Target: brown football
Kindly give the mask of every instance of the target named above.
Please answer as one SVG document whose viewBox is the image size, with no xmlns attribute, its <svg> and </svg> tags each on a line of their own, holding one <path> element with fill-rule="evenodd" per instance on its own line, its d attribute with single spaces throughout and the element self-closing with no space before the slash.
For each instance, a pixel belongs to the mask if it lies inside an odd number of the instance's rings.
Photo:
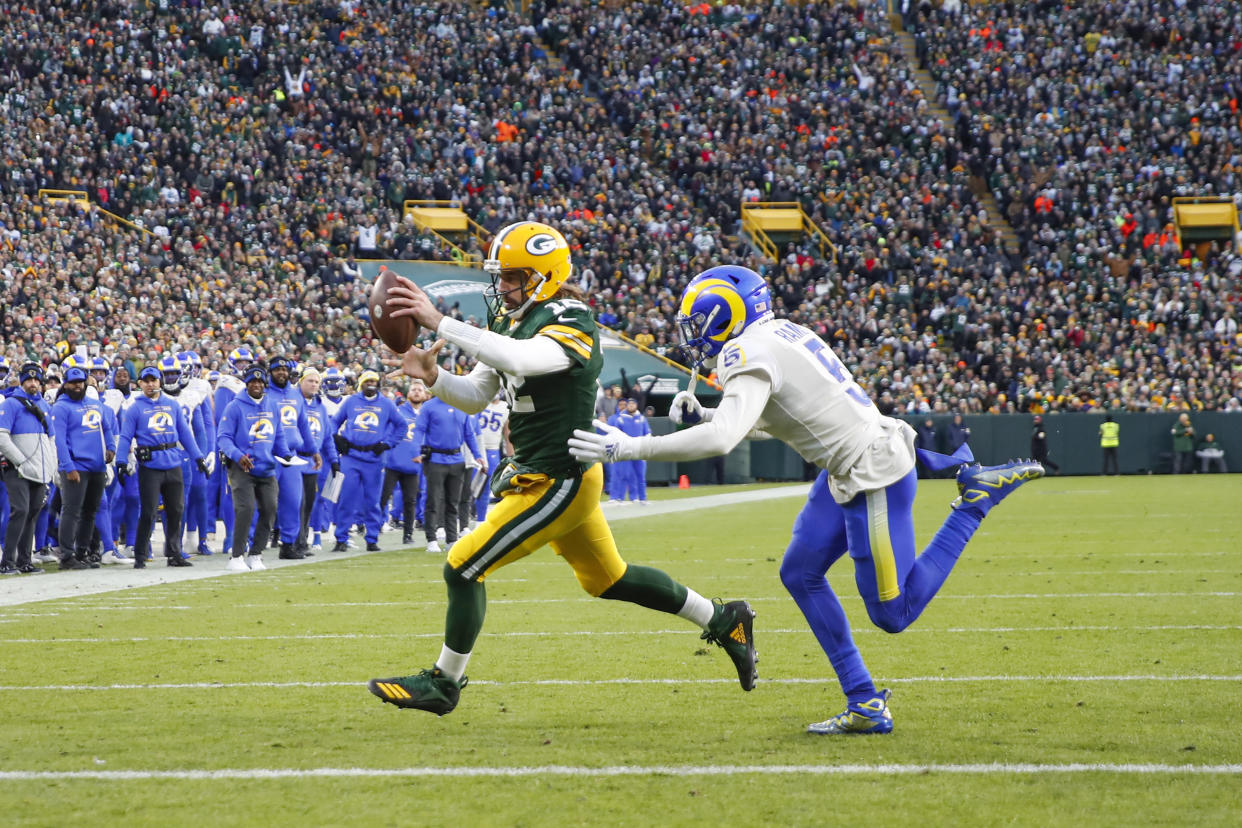
<svg viewBox="0 0 1242 828">
<path fill-rule="evenodd" d="M 391 315 L 391 310 L 386 304 L 389 291 L 397 284 L 395 272 L 381 265 L 370 294 L 369 307 L 370 323 L 373 331 L 391 350 L 398 354 L 403 354 L 413 346 L 418 331 L 418 327 L 412 317 L 405 316 L 395 317 Z"/>
</svg>

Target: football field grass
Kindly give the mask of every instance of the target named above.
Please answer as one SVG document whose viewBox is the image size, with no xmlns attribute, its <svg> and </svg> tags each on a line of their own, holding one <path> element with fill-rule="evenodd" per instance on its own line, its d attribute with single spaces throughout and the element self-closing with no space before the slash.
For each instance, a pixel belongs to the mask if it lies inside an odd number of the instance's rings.
<svg viewBox="0 0 1242 828">
<path fill-rule="evenodd" d="M 778 566 L 801 497 L 626 519 L 613 527 L 626 559 L 659 567 L 708 596 L 746 597 L 755 608 L 760 682 L 751 694 L 740 691 L 730 660 L 682 619 L 584 595 L 567 567 L 546 548 L 488 581 L 489 614 L 457 710 L 443 718 L 382 704 L 365 690 L 365 681 L 429 667 L 440 648 L 444 609 L 441 557 L 408 550 L 119 592 L 0 607 L 0 810 L 7 825 L 400 825 L 404 826 L 685 825 L 1218 825 L 1237 824 L 1242 789 L 1242 475 L 1210 477 L 1052 478 L 1031 483 L 991 513 L 923 618 L 899 636 L 882 633 L 868 622 L 847 558 L 830 572 L 877 685 L 893 689 L 894 734 L 876 737 L 815 737 L 803 730 L 845 706 L 830 667 L 778 578 Z M 925 544 L 946 514 L 952 483 L 922 482 L 915 514 L 919 541 Z"/>
</svg>

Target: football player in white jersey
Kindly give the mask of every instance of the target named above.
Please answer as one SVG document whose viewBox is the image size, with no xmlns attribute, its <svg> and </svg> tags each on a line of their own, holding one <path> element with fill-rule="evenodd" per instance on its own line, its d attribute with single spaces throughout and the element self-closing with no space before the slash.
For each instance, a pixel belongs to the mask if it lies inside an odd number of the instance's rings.
<svg viewBox="0 0 1242 828">
<path fill-rule="evenodd" d="M 493 474 L 500 468 L 501 450 L 507 439 L 506 430 L 509 414 L 509 407 L 502 394 L 499 390 L 494 398 L 484 409 L 474 416 L 479 429 L 479 437 L 480 447 L 486 452 L 487 468 Z M 479 521 L 485 520 L 490 497 L 489 481 L 484 480 L 483 485 L 475 485 L 475 518 Z M 487 477 L 488 472 L 483 472 L 483 477 Z"/>
<path fill-rule="evenodd" d="M 930 545 L 916 556 L 912 510 L 916 488 L 914 432 L 905 422 L 881 415 L 835 353 L 809 329 L 772 315 L 769 291 L 762 277 L 747 268 L 726 265 L 709 269 L 692 280 L 681 297 L 677 321 L 684 342 L 702 366 L 715 369 L 725 391 L 717 410 L 704 412 L 690 392 L 683 391 L 673 400 L 673 420 L 699 424 L 670 435 L 631 437 L 610 426 L 603 435 L 577 429 L 568 444 L 579 461 L 694 460 L 728 452 L 753 430 L 785 442 L 821 471 L 796 522 L 779 573 L 830 660 L 849 702 L 845 712 L 807 728 L 817 734 L 888 733 L 893 725 L 887 702 L 889 691 L 876 688 L 852 638 L 849 623 L 825 576 L 829 567 L 848 552 L 854 561 L 856 583 L 874 624 L 888 632 L 899 632 L 914 622 L 939 589 L 987 512 L 1021 484 L 1044 475 L 1041 465 L 1027 460 L 997 466 L 963 465 L 956 474 L 960 496 Z"/>
</svg>

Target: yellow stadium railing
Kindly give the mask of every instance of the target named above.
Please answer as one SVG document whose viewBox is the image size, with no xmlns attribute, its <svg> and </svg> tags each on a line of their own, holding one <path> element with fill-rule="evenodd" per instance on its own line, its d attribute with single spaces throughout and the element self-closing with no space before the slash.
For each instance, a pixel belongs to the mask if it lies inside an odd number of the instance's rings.
<svg viewBox="0 0 1242 828">
<path fill-rule="evenodd" d="M 37 192 L 39 198 L 51 201 L 77 201 L 90 202 L 87 191 L 60 189 L 41 189 Z"/>
<path fill-rule="evenodd" d="M 481 257 L 467 251 L 454 241 L 446 236 L 444 232 L 460 232 L 472 237 L 481 248 L 486 249 L 490 244 L 491 234 L 468 215 L 457 200 L 410 199 L 403 202 L 403 217 L 408 215 L 419 228 L 435 237 L 443 245 L 453 251 L 454 260 L 460 264 L 473 264 L 481 261 Z"/>
<path fill-rule="evenodd" d="M 741 202 L 742 230 L 767 257 L 777 261 L 780 257 L 779 249 L 769 232 L 794 233 L 814 239 L 822 257 L 835 262 L 837 257 L 837 249 L 823 230 L 805 211 L 799 202 Z"/>
<path fill-rule="evenodd" d="M 608 332 L 627 344 L 675 369 L 683 374 L 690 375 L 692 370 L 670 359 L 639 343 L 627 335 L 618 330 L 611 328 L 605 328 Z M 722 385 L 706 376 L 700 376 L 701 381 L 718 390 L 722 390 Z"/>
<path fill-rule="evenodd" d="M 148 235 L 155 235 L 152 231 L 99 206 L 92 203 L 87 192 L 88 191 L 46 188 L 38 190 L 38 196 L 42 199 L 53 202 L 80 202 L 90 207 L 93 211 L 101 214 L 107 219 L 132 229 L 140 231 Z"/>
<path fill-rule="evenodd" d="M 150 230 L 101 207 L 94 206 L 95 211 L 102 214 L 107 218 L 131 229 L 137 230 L 149 235 L 154 236 L 155 234 Z"/>
</svg>

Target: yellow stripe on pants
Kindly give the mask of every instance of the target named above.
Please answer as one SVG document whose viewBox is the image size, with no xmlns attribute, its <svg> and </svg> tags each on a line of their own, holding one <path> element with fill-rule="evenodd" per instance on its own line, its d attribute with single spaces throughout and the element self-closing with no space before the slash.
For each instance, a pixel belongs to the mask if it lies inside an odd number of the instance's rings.
<svg viewBox="0 0 1242 828">
<path fill-rule="evenodd" d="M 871 556 L 874 564 L 876 581 L 879 600 L 883 602 L 897 598 L 900 594 L 895 557 L 890 540 L 886 491 L 880 491 L 867 493 L 868 528 Z"/>
</svg>

